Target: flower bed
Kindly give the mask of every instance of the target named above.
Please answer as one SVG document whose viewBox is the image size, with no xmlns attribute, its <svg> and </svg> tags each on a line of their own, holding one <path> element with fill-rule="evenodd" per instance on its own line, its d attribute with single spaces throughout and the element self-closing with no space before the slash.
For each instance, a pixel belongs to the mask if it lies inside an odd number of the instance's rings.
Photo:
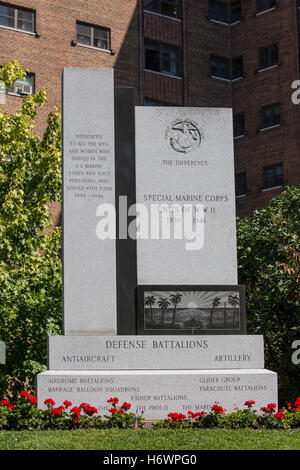
<svg viewBox="0 0 300 470">
<path fill-rule="evenodd" d="M 216 427 L 236 429 L 241 428 L 246 428 L 283 429 L 300 427 L 300 397 L 293 403 L 288 403 L 285 408 L 279 409 L 276 413 L 276 404 L 272 403 L 260 409 L 261 414 L 257 414 L 257 410 L 254 409 L 255 401 L 249 400 L 244 403 L 245 408 L 241 410 L 237 408 L 231 413 L 226 413 L 226 410 L 216 402 L 212 407 L 209 413 L 203 412 L 196 412 L 188 411 L 186 415 L 179 413 L 169 413 L 168 418 L 153 424 L 154 428 L 209 428 Z"/>
<path fill-rule="evenodd" d="M 87 403 L 82 403 L 78 406 L 72 406 L 71 402 L 66 400 L 59 406 L 50 398 L 43 403 L 48 407 L 42 410 L 36 407 L 37 400 L 35 396 L 31 396 L 27 391 L 21 391 L 15 403 L 10 403 L 8 399 L 0 401 L 0 430 L 25 430 L 60 429 L 97 428 L 127 428 L 143 427 L 143 421 L 142 416 L 137 416 L 130 412 L 131 404 L 125 402 L 118 407 L 119 398 L 111 398 L 107 401 L 113 405 L 109 410 L 109 415 L 102 418 L 98 413 L 96 408 Z"/>
<path fill-rule="evenodd" d="M 143 417 L 130 412 L 131 404 L 126 402 L 119 405 L 119 400 L 116 396 L 106 401 L 112 406 L 108 411 L 109 415 L 100 416 L 96 408 L 87 403 L 82 403 L 78 406 L 73 406 L 71 402 L 66 400 L 59 406 L 50 398 L 44 402 L 47 408 L 42 410 L 36 407 L 37 399 L 24 390 L 13 403 L 6 399 L 0 400 L 0 430 L 25 430 L 62 429 L 95 428 L 112 428 L 135 429 L 144 425 Z M 245 401 L 243 410 L 236 408 L 234 412 L 228 413 L 219 403 L 215 403 L 209 412 L 201 411 L 197 412 L 189 411 L 185 414 L 173 412 L 165 419 L 152 424 L 153 428 L 212 428 L 216 427 L 236 429 L 241 428 L 284 429 L 300 427 L 300 397 L 293 403 L 289 403 L 283 408 L 276 411 L 276 403 L 270 403 L 260 409 L 260 415 L 254 408 L 255 402 L 251 400 Z"/>
</svg>

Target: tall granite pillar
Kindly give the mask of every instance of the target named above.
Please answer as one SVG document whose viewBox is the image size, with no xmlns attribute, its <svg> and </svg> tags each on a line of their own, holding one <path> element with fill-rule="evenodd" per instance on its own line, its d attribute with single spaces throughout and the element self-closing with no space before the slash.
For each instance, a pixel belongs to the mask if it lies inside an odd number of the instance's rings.
<svg viewBox="0 0 300 470">
<path fill-rule="evenodd" d="M 100 69 L 68 68 L 63 71 L 63 222 L 64 242 L 63 246 L 64 282 L 64 335 L 82 335 L 117 334 L 116 283 L 116 258 L 115 239 L 100 240 L 97 236 L 96 229 L 100 220 L 98 207 L 101 203 L 115 205 L 115 164 L 114 135 L 114 85 L 112 69 Z"/>
</svg>

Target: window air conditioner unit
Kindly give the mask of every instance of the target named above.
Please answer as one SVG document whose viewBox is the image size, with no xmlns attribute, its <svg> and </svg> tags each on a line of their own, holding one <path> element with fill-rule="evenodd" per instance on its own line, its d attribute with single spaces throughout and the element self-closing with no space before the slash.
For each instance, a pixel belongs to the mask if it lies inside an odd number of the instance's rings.
<svg viewBox="0 0 300 470">
<path fill-rule="evenodd" d="M 28 84 L 16 83 L 14 86 L 14 91 L 16 94 L 23 95 L 27 95 L 32 94 L 32 86 Z"/>
</svg>

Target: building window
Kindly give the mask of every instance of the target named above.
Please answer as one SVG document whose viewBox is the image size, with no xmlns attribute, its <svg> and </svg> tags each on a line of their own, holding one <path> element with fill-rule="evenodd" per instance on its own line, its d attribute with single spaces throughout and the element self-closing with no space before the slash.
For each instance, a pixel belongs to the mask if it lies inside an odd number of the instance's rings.
<svg viewBox="0 0 300 470">
<path fill-rule="evenodd" d="M 28 32 L 34 32 L 35 13 L 31 10 L 24 9 L 17 7 L 5 5 L 0 3 L 0 26 L 2 26 Z"/>
<path fill-rule="evenodd" d="M 241 1 L 235 1 L 230 4 L 230 22 L 231 24 L 237 22 L 241 20 L 242 13 L 241 6 Z"/>
<path fill-rule="evenodd" d="M 256 12 L 258 13 L 275 8 L 276 4 L 276 0 L 256 0 Z"/>
<path fill-rule="evenodd" d="M 225 23 L 228 23 L 228 5 L 225 3 L 220 1 L 212 0 L 209 3 L 209 18 L 218 21 Z"/>
<path fill-rule="evenodd" d="M 214 77 L 220 78 L 228 80 L 232 80 L 243 77 L 243 60 L 242 56 L 237 57 L 232 59 L 232 61 L 228 58 L 221 57 L 215 56 L 210 56 L 210 67 L 211 75 Z"/>
<path fill-rule="evenodd" d="M 11 87 L 6 90 L 8 94 L 12 94 L 16 95 L 21 96 L 29 95 L 34 93 L 34 74 L 27 73 L 26 78 L 22 80 L 20 79 L 16 80 Z"/>
<path fill-rule="evenodd" d="M 244 114 L 241 114 L 234 116 L 233 120 L 234 138 L 240 137 L 245 135 L 245 116 Z"/>
<path fill-rule="evenodd" d="M 178 76 L 180 75 L 180 49 L 177 47 L 164 44 L 156 42 L 149 41 L 145 41 L 145 69 Z"/>
<path fill-rule="evenodd" d="M 237 1 L 226 3 L 223 1 L 214 0 L 210 0 L 209 5 L 209 18 L 213 20 L 228 24 L 231 24 L 240 21 L 241 17 L 241 1 Z"/>
<path fill-rule="evenodd" d="M 182 0 L 143 0 L 143 8 L 144 10 L 157 13 L 174 18 L 181 18 L 182 12 Z"/>
<path fill-rule="evenodd" d="M 77 22 L 77 44 L 101 49 L 110 50 L 110 30 L 107 28 L 93 26 Z"/>
<path fill-rule="evenodd" d="M 238 56 L 240 57 L 233 58 L 232 61 L 232 80 L 240 78 L 243 76 L 243 60 L 242 56 Z"/>
<path fill-rule="evenodd" d="M 247 194 L 247 177 L 246 172 L 244 172 L 236 175 L 236 196 L 242 196 Z"/>
<path fill-rule="evenodd" d="M 259 70 L 267 69 L 268 68 L 273 66 L 278 65 L 279 59 L 278 48 L 278 44 L 274 44 L 260 49 L 259 52 Z"/>
<path fill-rule="evenodd" d="M 229 80 L 231 79 L 230 68 L 230 60 L 227 58 L 214 56 L 210 56 L 210 65 L 211 75 L 215 77 L 221 78 Z"/>
<path fill-rule="evenodd" d="M 281 117 L 280 104 L 278 103 L 276 104 L 275 104 L 263 107 L 261 111 L 262 119 L 262 123 L 261 128 L 264 129 L 275 126 L 280 125 L 281 121 Z"/>
<path fill-rule="evenodd" d="M 267 189 L 275 187 L 282 186 L 283 182 L 283 168 L 282 164 L 276 164 L 271 166 L 270 166 L 263 169 L 263 181 L 264 189 Z"/>
</svg>

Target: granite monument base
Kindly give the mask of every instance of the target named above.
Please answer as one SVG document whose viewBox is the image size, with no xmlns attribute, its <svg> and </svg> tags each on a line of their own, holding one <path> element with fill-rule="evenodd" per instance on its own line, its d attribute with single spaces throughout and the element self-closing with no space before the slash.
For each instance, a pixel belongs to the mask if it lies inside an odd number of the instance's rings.
<svg viewBox="0 0 300 470">
<path fill-rule="evenodd" d="M 53 370 L 145 370 L 154 369 L 165 370 L 180 369 L 184 370 L 230 369 L 264 369 L 264 347 L 262 335 L 147 335 L 119 335 L 117 336 L 51 336 L 48 340 L 48 369 Z"/>
<path fill-rule="evenodd" d="M 270 402 L 277 403 L 277 374 L 265 369 L 220 369 L 218 370 L 149 370 L 71 371 L 50 370 L 37 375 L 37 387 L 38 407 L 45 408 L 44 401 L 48 398 L 52 398 L 59 407 L 65 399 L 70 400 L 74 406 L 86 402 L 98 408 L 99 415 L 103 416 L 108 414 L 109 405 L 106 401 L 112 397 L 119 397 L 120 403 L 124 401 L 132 403 L 132 412 L 143 413 L 144 418 L 148 420 L 165 419 L 170 412 L 180 412 L 185 414 L 189 411 L 209 411 L 216 401 L 229 412 L 233 411 L 235 407 L 243 408 L 246 400 L 252 400 L 256 402 L 254 408 L 258 410 Z"/>
</svg>

